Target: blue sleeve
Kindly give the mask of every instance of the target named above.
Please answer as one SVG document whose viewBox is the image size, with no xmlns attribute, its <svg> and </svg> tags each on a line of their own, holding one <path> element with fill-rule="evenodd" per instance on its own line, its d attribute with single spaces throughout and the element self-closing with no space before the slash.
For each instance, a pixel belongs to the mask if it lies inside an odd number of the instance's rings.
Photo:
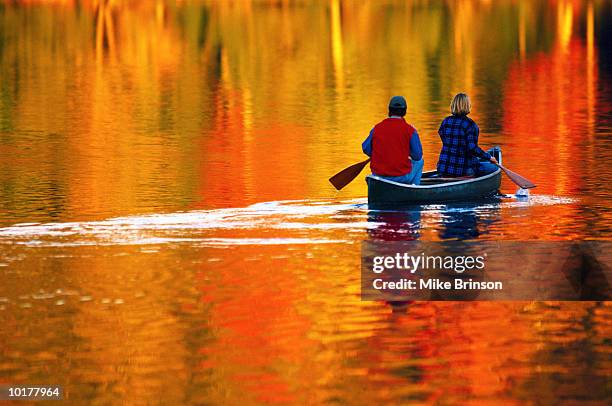
<svg viewBox="0 0 612 406">
<path fill-rule="evenodd" d="M 413 160 L 418 161 L 422 159 L 423 155 L 422 147 L 419 136 L 416 130 L 415 130 L 412 135 L 410 141 L 410 158 Z"/>
<path fill-rule="evenodd" d="M 470 153 L 475 156 L 490 160 L 491 155 L 481 149 L 478 145 L 478 137 L 479 131 L 478 126 L 474 125 L 468 128 L 466 136 L 467 140 L 467 148 Z"/>
<path fill-rule="evenodd" d="M 372 140 L 374 128 L 373 127 L 365 141 L 362 144 L 362 149 L 365 154 L 371 157 L 372 151 Z"/>
</svg>

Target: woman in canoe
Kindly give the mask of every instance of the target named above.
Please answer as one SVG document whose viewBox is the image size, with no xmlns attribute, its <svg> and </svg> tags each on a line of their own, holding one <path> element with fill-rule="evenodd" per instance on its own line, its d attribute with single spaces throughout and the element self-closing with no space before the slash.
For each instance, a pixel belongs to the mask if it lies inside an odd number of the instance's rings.
<svg viewBox="0 0 612 406">
<path fill-rule="evenodd" d="M 480 176 L 496 171 L 497 160 L 490 154 L 482 150 L 478 145 L 479 127 L 468 115 L 471 110 L 471 103 L 469 97 L 464 93 L 460 93 L 454 96 L 450 106 L 452 115 L 445 118 L 442 122 L 438 132 L 443 144 L 437 165 L 437 169 L 440 176 L 447 177 Z"/>
</svg>

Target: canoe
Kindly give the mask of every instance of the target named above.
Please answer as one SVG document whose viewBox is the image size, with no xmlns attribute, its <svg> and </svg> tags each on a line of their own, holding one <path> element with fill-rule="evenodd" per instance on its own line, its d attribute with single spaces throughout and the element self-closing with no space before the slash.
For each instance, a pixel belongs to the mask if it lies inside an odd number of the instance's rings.
<svg viewBox="0 0 612 406">
<path fill-rule="evenodd" d="M 437 171 L 429 171 L 423 173 L 420 185 L 409 185 L 396 182 L 371 174 L 365 177 L 368 187 L 368 205 L 370 209 L 378 210 L 383 209 L 391 209 L 414 204 L 441 203 L 463 201 L 471 201 L 496 196 L 499 192 L 502 177 L 501 169 L 497 168 L 495 172 L 479 177 L 465 178 L 439 178 Z M 501 164 L 501 151 L 498 147 L 491 151 Z"/>
</svg>

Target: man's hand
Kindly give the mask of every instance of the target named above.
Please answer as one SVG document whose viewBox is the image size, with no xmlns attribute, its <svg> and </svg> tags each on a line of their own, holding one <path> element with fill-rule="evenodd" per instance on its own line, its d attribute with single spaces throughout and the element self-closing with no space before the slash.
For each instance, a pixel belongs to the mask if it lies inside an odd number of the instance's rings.
<svg viewBox="0 0 612 406">
<path fill-rule="evenodd" d="M 490 161 L 490 162 L 494 164 L 498 164 L 498 162 L 495 157 L 491 156 Z"/>
</svg>

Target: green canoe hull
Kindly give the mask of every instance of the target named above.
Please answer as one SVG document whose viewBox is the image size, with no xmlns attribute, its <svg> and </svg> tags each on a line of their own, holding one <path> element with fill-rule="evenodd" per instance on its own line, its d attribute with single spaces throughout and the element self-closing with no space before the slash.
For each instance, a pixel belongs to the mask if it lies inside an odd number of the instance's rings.
<svg viewBox="0 0 612 406">
<path fill-rule="evenodd" d="M 481 177 L 432 185 L 407 185 L 387 180 L 374 175 L 369 175 L 365 178 L 368 185 L 368 205 L 371 210 L 391 209 L 414 204 L 440 203 L 464 201 L 471 201 L 496 196 L 499 192 L 501 181 L 501 170 L 499 168 L 494 172 Z M 423 173 L 423 178 L 431 178 L 435 172 Z"/>
</svg>

